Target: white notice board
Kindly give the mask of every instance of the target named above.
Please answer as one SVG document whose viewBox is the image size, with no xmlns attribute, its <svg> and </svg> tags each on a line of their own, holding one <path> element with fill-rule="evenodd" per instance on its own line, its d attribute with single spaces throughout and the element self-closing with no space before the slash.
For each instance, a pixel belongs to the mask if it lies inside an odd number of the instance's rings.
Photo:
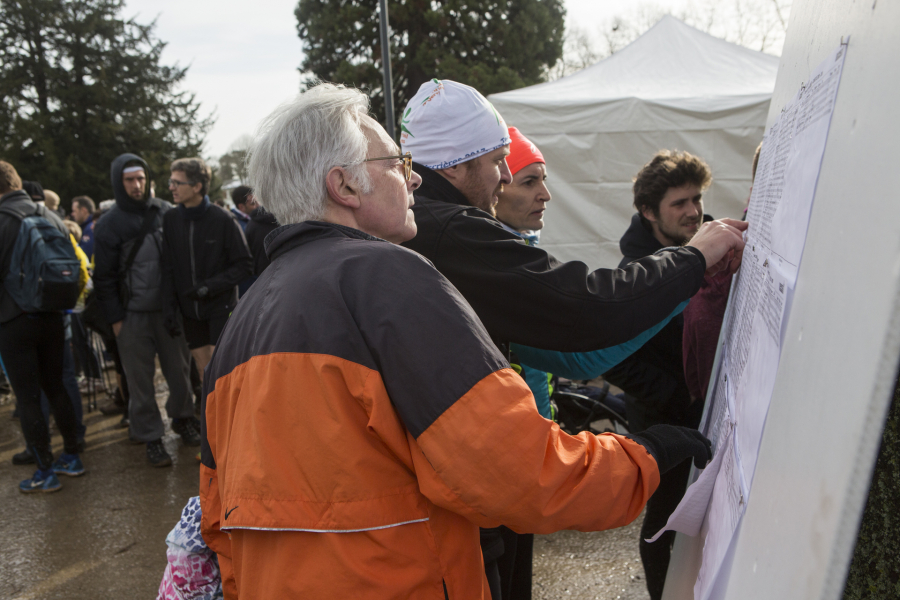
<svg viewBox="0 0 900 600">
<path fill-rule="evenodd" d="M 699 536 L 677 535 L 664 599 L 711 598 L 840 598 L 900 354 L 900 201 L 897 196 L 900 125 L 895 98 L 900 91 L 900 37 L 892 31 L 900 19 L 900 4 L 883 0 L 862 3 L 806 0 L 795 2 L 767 126 L 767 136 L 749 218 L 756 226 L 732 300 L 717 365 L 706 424 L 717 448 L 716 481 L 706 483 L 712 498 Z M 826 139 L 815 140 L 816 120 L 831 108 L 834 104 Z M 782 203 L 765 197 L 767 188 L 780 190 Z M 836 96 L 828 97 L 828 86 L 839 80 Z M 751 303 L 759 309 L 742 311 L 740 304 Z M 809 217 L 808 235 L 802 234 Z"/>
</svg>

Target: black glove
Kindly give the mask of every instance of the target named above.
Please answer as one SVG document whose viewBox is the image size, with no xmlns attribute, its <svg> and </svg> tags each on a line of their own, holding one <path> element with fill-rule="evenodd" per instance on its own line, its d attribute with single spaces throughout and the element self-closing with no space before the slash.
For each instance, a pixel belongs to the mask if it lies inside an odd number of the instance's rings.
<svg viewBox="0 0 900 600">
<path fill-rule="evenodd" d="M 643 431 L 625 436 L 644 446 L 657 461 L 659 472 L 663 474 L 681 463 L 686 459 L 693 457 L 695 466 L 703 469 L 712 457 L 711 442 L 697 430 L 680 426 L 660 424 L 651 427 Z"/>
<path fill-rule="evenodd" d="M 170 316 L 165 318 L 164 323 L 164 327 L 170 336 L 174 338 L 180 336 L 182 333 L 177 320 L 176 316 Z"/>
<path fill-rule="evenodd" d="M 208 287 L 202 284 L 201 284 L 189 290 L 186 294 L 189 298 L 197 300 L 203 299 L 207 297 L 209 292 Z"/>
</svg>

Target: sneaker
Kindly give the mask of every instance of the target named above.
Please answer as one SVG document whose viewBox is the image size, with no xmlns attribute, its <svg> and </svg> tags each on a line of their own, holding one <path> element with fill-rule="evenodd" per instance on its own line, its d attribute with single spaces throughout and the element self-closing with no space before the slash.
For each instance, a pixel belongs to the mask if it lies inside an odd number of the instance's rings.
<svg viewBox="0 0 900 600">
<path fill-rule="evenodd" d="M 172 430 L 176 433 L 180 435 L 185 445 L 195 447 L 201 445 L 200 423 L 195 417 L 188 417 L 187 418 L 173 419 L 172 426 Z"/>
<path fill-rule="evenodd" d="M 75 477 L 85 474 L 85 470 L 82 462 L 77 455 L 71 455 L 63 453 L 52 465 L 53 472 L 58 475 L 63 475 Z"/>
<path fill-rule="evenodd" d="M 19 485 L 20 491 L 24 493 L 35 493 L 39 492 L 46 493 L 58 491 L 62 487 L 60 482 L 56 475 L 51 471 L 48 473 L 37 470 L 32 478 L 21 481 Z"/>
<path fill-rule="evenodd" d="M 154 467 L 163 467 L 172 465 L 172 460 L 165 448 L 161 439 L 146 444 L 148 462 Z"/>
<path fill-rule="evenodd" d="M 27 448 L 19 453 L 13 455 L 12 460 L 13 465 L 26 465 L 35 463 L 35 459 L 32 453 L 29 448 Z"/>
</svg>

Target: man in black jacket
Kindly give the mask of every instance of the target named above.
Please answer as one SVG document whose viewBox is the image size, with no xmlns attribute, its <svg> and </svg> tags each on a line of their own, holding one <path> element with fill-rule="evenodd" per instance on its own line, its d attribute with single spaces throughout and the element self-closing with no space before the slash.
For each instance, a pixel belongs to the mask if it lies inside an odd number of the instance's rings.
<svg viewBox="0 0 900 600">
<path fill-rule="evenodd" d="M 253 260 L 253 270 L 254 276 L 258 277 L 269 265 L 270 261 L 265 249 L 265 240 L 267 235 L 279 226 L 276 218 L 272 213 L 268 212 L 264 206 L 259 205 L 252 212 L 250 216 L 251 220 L 247 225 L 245 232 L 247 241 Z"/>
<path fill-rule="evenodd" d="M 403 244 L 423 255 L 459 290 L 475 310 L 496 344 L 505 351 L 509 342 L 558 351 L 588 351 L 622 344 L 659 322 L 699 289 L 706 269 L 738 268 L 743 245 L 740 231 L 747 226 L 739 221 L 719 221 L 706 225 L 688 246 L 664 250 L 619 270 L 600 269 L 592 272 L 581 262 L 561 263 L 540 248 L 524 244 L 519 237 L 504 230 L 493 214 L 500 192 L 512 179 L 505 158 L 510 140 L 506 125 L 491 104 L 474 89 L 451 81 L 433 80 L 423 85 L 403 113 L 401 145 L 415 157 L 414 169 L 424 181 L 415 194 L 416 237 Z M 498 530 L 482 530 L 482 546 L 486 571 L 494 600 L 501 600 L 501 588 L 511 588 L 517 573 L 502 570 L 497 561 L 506 553 L 515 556 L 515 549 Z M 530 597 L 530 585 L 521 585 L 522 597 Z M 500 564 L 516 564 L 506 556 Z M 518 562 L 527 566 L 530 579 L 530 560 Z"/>
<path fill-rule="evenodd" d="M 78 454 L 77 416 L 71 400 L 63 384 L 63 367 L 65 336 L 62 312 L 25 312 L 7 291 L 4 283 L 10 268 L 23 217 L 40 214 L 68 239 L 69 232 L 56 214 L 46 209 L 38 212 L 36 204 L 22 188 L 21 180 L 12 164 L 0 160 L 0 353 L 18 404 L 22 429 L 28 448 L 38 468 L 33 477 L 20 482 L 19 489 L 24 493 L 58 491 L 61 486 L 56 474 L 76 476 L 85 472 Z M 49 430 L 40 405 L 42 388 L 46 395 L 64 442 L 64 451 L 54 463 L 51 451 Z"/>
<path fill-rule="evenodd" d="M 199 424 L 193 415 L 193 405 L 189 377 L 189 354 L 183 335 L 172 336 L 165 328 L 161 293 L 162 275 L 162 252 L 161 229 L 163 216 L 173 205 L 149 195 L 148 177 L 149 169 L 145 161 L 135 154 L 123 154 L 114 160 L 111 167 L 111 179 L 116 204 L 95 224 L 95 265 L 94 280 L 97 297 L 113 330 L 129 387 L 129 418 L 131 439 L 147 444 L 147 456 L 151 465 L 160 467 L 173 464 L 161 441 L 165 430 L 154 392 L 155 357 L 159 357 L 160 367 L 170 389 L 166 409 L 175 432 L 180 434 L 184 443 L 190 446 L 199 446 Z"/>
<path fill-rule="evenodd" d="M 619 266 L 624 269 L 632 262 L 654 254 L 664 248 L 685 246 L 698 231 L 703 221 L 713 219 L 703 213 L 703 193 L 711 183 L 711 173 L 705 162 L 689 153 L 662 150 L 637 174 L 633 188 L 635 212 L 629 227 L 619 242 L 624 257 Z M 692 402 L 684 376 L 682 349 L 683 315 L 678 315 L 640 349 L 604 374 L 604 379 L 625 390 L 627 417 L 633 432 L 663 423 L 696 428 L 701 421 L 703 402 Z M 662 529 L 685 493 L 690 465 L 680 465 L 661 477 L 660 486 L 648 502 L 639 543 L 649 595 L 652 600 L 661 599 L 675 533 L 667 532 L 653 544 L 645 541 Z"/>
<path fill-rule="evenodd" d="M 179 309 L 183 319 L 184 333 L 202 379 L 204 370 L 211 358 L 216 343 L 228 317 L 238 301 L 238 284 L 252 274 L 252 260 L 241 228 L 229 212 L 211 203 L 207 195 L 211 174 L 209 168 L 201 158 L 183 158 L 172 162 L 169 184 L 177 209 L 167 212 L 163 219 L 164 261 L 164 310 L 166 314 L 166 326 L 174 336 L 180 333 L 177 315 Z"/>
</svg>

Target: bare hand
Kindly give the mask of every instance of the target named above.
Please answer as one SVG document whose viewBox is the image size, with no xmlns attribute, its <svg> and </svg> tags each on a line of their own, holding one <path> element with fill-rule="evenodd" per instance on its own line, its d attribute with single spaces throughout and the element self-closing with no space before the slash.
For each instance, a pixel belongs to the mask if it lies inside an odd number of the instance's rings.
<svg viewBox="0 0 900 600">
<path fill-rule="evenodd" d="M 122 326 L 123 321 L 118 321 L 120 322 L 113 323 L 112 326 L 113 331 L 115 336 L 118 337 Z"/>
<path fill-rule="evenodd" d="M 707 266 L 706 275 L 714 275 L 724 270 L 733 273 L 740 267 L 744 245 L 742 234 L 748 227 L 748 222 L 731 219 L 722 219 L 704 223 L 692 239 L 687 245 L 697 248 L 704 256 Z"/>
</svg>

